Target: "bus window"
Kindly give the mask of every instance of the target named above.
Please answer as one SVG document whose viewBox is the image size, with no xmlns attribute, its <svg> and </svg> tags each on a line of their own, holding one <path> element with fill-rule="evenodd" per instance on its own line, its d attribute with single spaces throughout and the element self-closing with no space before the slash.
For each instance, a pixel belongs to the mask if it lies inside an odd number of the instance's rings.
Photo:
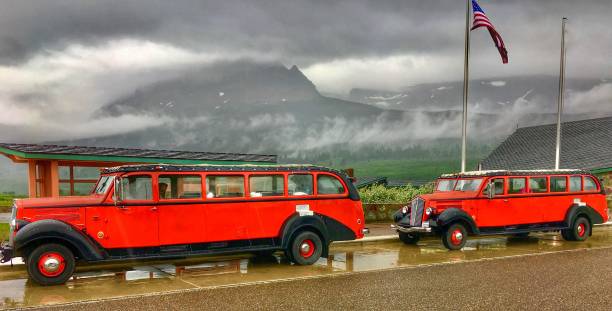
<svg viewBox="0 0 612 311">
<path fill-rule="evenodd" d="M 481 184 L 483 180 L 482 178 L 477 178 L 479 179 L 462 179 L 458 180 L 455 187 L 455 191 L 477 191 L 480 187 Z"/>
<path fill-rule="evenodd" d="M 511 194 L 516 194 L 525 193 L 526 191 L 526 178 L 509 178 L 508 187 L 508 193 Z"/>
<path fill-rule="evenodd" d="M 317 175 L 317 194 L 341 194 L 345 192 L 345 189 L 341 182 L 336 178 L 332 176 L 328 175 Z"/>
<path fill-rule="evenodd" d="M 198 199 L 202 197 L 201 178 L 199 175 L 160 175 L 158 180 L 159 194 L 159 199 Z"/>
<path fill-rule="evenodd" d="M 121 179 L 122 186 L 124 198 L 122 199 L 129 200 L 152 200 L 152 180 L 151 176 L 147 175 L 130 175 L 132 176 L 125 177 Z"/>
<path fill-rule="evenodd" d="M 495 178 L 497 179 L 493 179 L 491 183 L 493 187 L 493 192 L 495 196 L 502 195 L 504 194 L 504 179 L 502 178 Z M 488 196 L 489 194 L 489 188 L 487 187 L 486 186 L 483 192 L 483 195 Z"/>
<path fill-rule="evenodd" d="M 581 191 L 582 183 L 582 177 L 580 176 L 570 176 L 569 179 L 569 191 L 572 192 L 579 192 Z"/>
<path fill-rule="evenodd" d="M 550 177 L 550 186 L 551 192 L 563 192 L 567 191 L 567 178 L 564 176 L 554 176 Z"/>
<path fill-rule="evenodd" d="M 585 176 L 584 179 L 584 191 L 596 191 L 597 189 L 597 185 L 593 178 L 588 176 Z"/>
<path fill-rule="evenodd" d="M 456 179 L 439 179 L 437 184 L 436 191 L 442 192 L 453 191 L 454 188 L 457 181 Z"/>
<path fill-rule="evenodd" d="M 215 175 L 209 175 L 206 177 L 207 189 L 207 198 L 223 198 L 240 197 L 244 197 L 245 193 L 244 188 L 244 176 L 229 175 L 225 176 Z"/>
<path fill-rule="evenodd" d="M 529 184 L 530 192 L 533 193 L 538 193 L 547 192 L 547 181 L 546 177 L 530 177 L 529 180 Z"/>
<path fill-rule="evenodd" d="M 249 177 L 249 186 L 250 196 L 253 197 L 280 196 L 284 195 L 284 179 L 283 175 L 253 175 Z"/>
<path fill-rule="evenodd" d="M 288 177 L 288 189 L 289 195 L 294 196 L 312 195 L 314 187 L 313 186 L 313 176 L 309 174 L 290 174 Z"/>
</svg>

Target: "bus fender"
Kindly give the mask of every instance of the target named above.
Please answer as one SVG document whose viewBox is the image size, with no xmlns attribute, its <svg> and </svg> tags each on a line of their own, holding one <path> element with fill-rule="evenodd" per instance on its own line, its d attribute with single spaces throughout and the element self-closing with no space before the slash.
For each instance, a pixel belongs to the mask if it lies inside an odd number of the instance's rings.
<svg viewBox="0 0 612 311">
<path fill-rule="evenodd" d="M 436 222 L 436 226 L 440 228 L 444 227 L 453 223 L 459 221 L 466 223 L 468 227 L 466 228 L 470 233 L 475 234 L 479 234 L 480 232 L 474 220 L 464 211 L 458 208 L 448 208 L 443 211 L 437 218 Z"/>
<path fill-rule="evenodd" d="M 576 204 L 572 204 L 566 213 L 564 224 L 567 228 L 571 227 L 576 218 L 580 215 L 585 215 L 589 220 L 593 224 L 599 224 L 603 223 L 603 218 L 596 210 L 591 207 L 587 205 Z"/>
<path fill-rule="evenodd" d="M 317 233 L 321 238 L 322 243 L 325 247 L 323 252 L 326 258 L 327 254 L 327 247 L 330 243 L 329 238 L 329 234 L 322 216 L 317 214 L 315 214 L 308 216 L 302 216 L 297 212 L 286 221 L 281 230 L 281 247 L 286 250 L 295 234 L 300 231 L 307 230 Z"/>
<path fill-rule="evenodd" d="M 89 261 L 103 260 L 105 257 L 99 246 L 82 232 L 77 230 L 70 225 L 61 221 L 52 219 L 45 219 L 30 223 L 18 231 L 14 240 L 14 249 L 17 254 L 27 250 L 31 247 L 49 242 L 54 243 L 60 243 L 71 249 L 76 257 Z"/>
</svg>

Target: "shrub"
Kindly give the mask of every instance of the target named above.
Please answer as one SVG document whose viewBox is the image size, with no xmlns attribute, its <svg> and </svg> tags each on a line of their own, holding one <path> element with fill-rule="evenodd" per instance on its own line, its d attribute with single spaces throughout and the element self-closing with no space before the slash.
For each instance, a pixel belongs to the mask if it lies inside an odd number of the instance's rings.
<svg viewBox="0 0 612 311">
<path fill-rule="evenodd" d="M 433 190 L 433 184 L 427 184 L 420 187 L 416 187 L 409 185 L 402 187 L 395 187 L 389 188 L 382 185 L 375 185 L 361 189 L 359 191 L 363 204 L 364 212 L 367 221 L 381 220 L 391 220 L 394 212 L 409 202 L 415 197 L 422 194 L 431 193 Z"/>
</svg>

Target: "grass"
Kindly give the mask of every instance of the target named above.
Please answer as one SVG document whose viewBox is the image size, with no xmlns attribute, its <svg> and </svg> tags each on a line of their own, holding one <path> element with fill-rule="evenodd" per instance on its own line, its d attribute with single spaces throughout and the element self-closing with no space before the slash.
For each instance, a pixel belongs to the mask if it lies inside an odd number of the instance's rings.
<svg viewBox="0 0 612 311">
<path fill-rule="evenodd" d="M 347 163 L 344 168 L 349 167 L 354 168 L 356 177 L 363 176 L 384 176 L 389 179 L 412 180 L 416 180 L 429 181 L 433 180 L 440 175 L 446 173 L 456 172 L 460 170 L 460 162 L 456 159 L 448 160 L 373 160 Z M 467 168 L 470 169 L 476 168 L 478 161 L 474 160 L 467 163 Z"/>
<path fill-rule="evenodd" d="M 13 203 L 13 199 L 18 198 L 24 198 L 25 196 L 9 194 L 0 194 L 0 213 L 6 213 L 11 212 L 11 210 Z"/>
<path fill-rule="evenodd" d="M 0 223 L 0 242 L 7 240 L 8 240 L 9 230 L 9 224 L 5 223 Z"/>
</svg>

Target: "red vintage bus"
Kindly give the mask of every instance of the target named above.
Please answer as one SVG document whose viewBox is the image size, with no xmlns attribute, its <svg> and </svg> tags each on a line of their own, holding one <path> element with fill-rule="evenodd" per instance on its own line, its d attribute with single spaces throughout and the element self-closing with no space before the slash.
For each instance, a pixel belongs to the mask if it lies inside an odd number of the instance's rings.
<svg viewBox="0 0 612 311">
<path fill-rule="evenodd" d="M 394 218 L 396 224 L 395 229 L 404 243 L 413 244 L 419 240 L 421 234 L 432 233 L 439 235 L 447 248 L 452 250 L 461 249 L 465 244 L 467 235 L 506 234 L 525 236 L 534 231 L 560 231 L 564 239 L 571 241 L 584 241 L 591 235 L 592 225 L 608 221 L 608 210 L 604 190 L 599 180 L 593 175 L 585 171 L 576 170 L 537 171 L 480 171 L 443 175 L 437 181 L 434 193 L 417 197 L 412 202 L 395 213 Z"/>
<path fill-rule="evenodd" d="M 104 169 L 91 195 L 83 197 L 42 198 L 16 200 L 13 209 L 10 243 L 2 249 L 3 262 L 14 256 L 22 256 L 25 260 L 30 277 L 39 284 L 46 285 L 63 283 L 73 275 L 76 261 L 93 262 L 150 258 L 166 258 L 237 252 L 271 253 L 278 250 L 284 250 L 288 259 L 296 264 L 305 265 L 313 264 L 322 256 L 327 256 L 329 244 L 333 241 L 360 239 L 365 231 L 363 210 L 359 195 L 345 173 L 328 168 L 312 166 L 220 166 L 202 165 L 186 166 L 164 165 L 134 165 Z"/>
</svg>

